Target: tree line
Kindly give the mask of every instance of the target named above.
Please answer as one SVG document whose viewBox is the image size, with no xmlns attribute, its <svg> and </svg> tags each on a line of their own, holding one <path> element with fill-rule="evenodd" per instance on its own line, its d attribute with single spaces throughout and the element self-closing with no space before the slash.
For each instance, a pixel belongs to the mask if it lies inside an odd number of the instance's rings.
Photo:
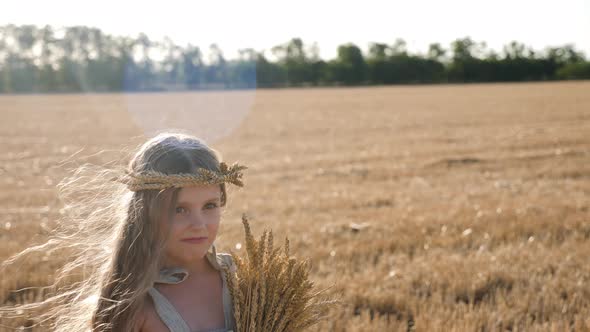
<svg viewBox="0 0 590 332">
<path fill-rule="evenodd" d="M 298 37 L 269 49 L 276 60 L 269 60 L 265 52 L 249 48 L 240 50 L 238 59 L 226 59 L 220 47 L 213 43 L 206 52 L 193 45 L 180 46 L 167 37 L 159 41 L 153 40 L 144 34 L 133 37 L 108 35 L 96 28 L 80 26 L 62 28 L 6 25 L 0 27 L 0 93 L 23 93 L 191 90 L 206 89 L 244 89 L 264 87 L 445 83 L 535 81 L 590 78 L 590 64 L 583 53 L 570 44 L 537 50 L 515 41 L 506 44 L 500 53 L 487 48 L 485 43 L 475 41 L 468 37 L 456 39 L 446 48 L 438 43 L 431 44 L 426 54 L 413 54 L 407 51 L 405 40 L 397 39 L 392 44 L 371 43 L 366 55 L 357 45 L 350 43 L 338 46 L 336 59 L 326 60 L 320 58 L 318 44 L 307 45 Z"/>
</svg>

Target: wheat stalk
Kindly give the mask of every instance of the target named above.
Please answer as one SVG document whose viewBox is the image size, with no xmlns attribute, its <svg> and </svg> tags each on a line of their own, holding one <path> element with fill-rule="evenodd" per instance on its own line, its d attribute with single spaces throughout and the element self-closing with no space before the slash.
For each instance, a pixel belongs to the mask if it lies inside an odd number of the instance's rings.
<svg viewBox="0 0 590 332">
<path fill-rule="evenodd" d="M 324 290 L 317 292 L 313 292 L 314 284 L 309 279 L 309 264 L 308 260 L 300 261 L 289 256 L 289 241 L 286 237 L 284 248 L 274 248 L 272 231 L 264 231 L 260 239 L 256 240 L 253 236 L 247 218 L 243 214 L 242 221 L 244 226 L 246 243 L 246 259 L 242 259 L 234 253 L 230 251 L 236 266 L 235 272 L 225 271 L 233 302 L 233 308 L 236 325 L 236 332 L 267 331 L 298 331 L 315 324 L 325 318 L 330 307 L 339 301 L 320 299 L 320 295 Z"/>
</svg>

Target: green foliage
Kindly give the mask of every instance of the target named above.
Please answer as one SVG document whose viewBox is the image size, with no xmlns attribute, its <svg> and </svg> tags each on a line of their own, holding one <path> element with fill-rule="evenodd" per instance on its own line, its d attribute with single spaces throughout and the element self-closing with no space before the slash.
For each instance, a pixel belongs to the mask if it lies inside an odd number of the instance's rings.
<svg viewBox="0 0 590 332">
<path fill-rule="evenodd" d="M 336 60 L 331 63 L 332 78 L 337 82 L 341 82 L 347 85 L 358 85 L 364 82 L 367 70 L 365 61 L 361 50 L 355 44 L 346 44 L 338 47 L 338 56 Z"/>
<path fill-rule="evenodd" d="M 571 63 L 564 66 L 557 70 L 557 79 L 590 79 L 590 62 L 584 62 L 580 61 L 580 62 Z"/>
<path fill-rule="evenodd" d="M 590 78 L 589 65 L 583 54 L 569 44 L 537 52 L 516 41 L 507 44 L 500 55 L 486 49 L 486 45 L 465 37 L 453 41 L 448 50 L 438 43 L 431 44 L 426 55 L 409 54 L 404 39 L 396 39 L 393 44 L 371 43 L 366 56 L 358 46 L 351 43 L 339 46 L 337 58 L 327 61 L 320 59 L 317 44 L 307 45 L 298 37 L 270 49 L 276 60 L 270 62 L 264 53 L 249 49 L 240 50 L 240 58 L 227 60 L 218 44 L 211 44 L 207 55 L 197 46 L 189 45 L 181 47 L 168 38 L 155 42 L 143 33 L 134 38 L 108 35 L 95 28 L 76 26 L 57 30 L 49 26 L 42 27 L 6 25 L 0 27 L 0 93 L 111 91 L 151 91 L 213 89 L 242 89 L 246 88 L 321 85 L 410 84 L 419 83 L 521 81 Z"/>
</svg>

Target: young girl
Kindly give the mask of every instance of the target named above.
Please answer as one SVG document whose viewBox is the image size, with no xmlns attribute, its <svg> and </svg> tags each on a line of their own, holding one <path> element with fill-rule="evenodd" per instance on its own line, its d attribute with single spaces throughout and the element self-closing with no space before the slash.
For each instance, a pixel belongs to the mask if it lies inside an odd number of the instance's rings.
<svg viewBox="0 0 590 332">
<path fill-rule="evenodd" d="M 42 312 L 40 317 L 53 323 L 52 330 L 63 331 L 163 331 L 180 332 L 203 331 L 231 331 L 235 329 L 231 298 L 223 271 L 235 269 L 230 254 L 217 253 L 214 242 L 217 237 L 223 208 L 227 202 L 226 182 L 242 187 L 241 172 L 246 167 L 235 165 L 228 167 L 221 159 L 220 154 L 196 137 L 177 133 L 164 133 L 151 138 L 141 146 L 132 158 L 124 174 L 103 170 L 87 176 L 80 170 L 71 178 L 61 183 L 59 187 L 64 197 L 73 196 L 73 201 L 65 206 L 70 212 L 68 222 L 62 222 L 59 233 L 44 245 L 28 249 L 6 262 L 11 263 L 25 255 L 42 252 L 50 254 L 63 249 L 73 258 L 60 272 L 54 287 L 57 291 L 42 302 L 1 309 L 0 314 L 23 309 Z M 81 273 L 82 277 L 66 286 L 64 280 Z"/>
</svg>

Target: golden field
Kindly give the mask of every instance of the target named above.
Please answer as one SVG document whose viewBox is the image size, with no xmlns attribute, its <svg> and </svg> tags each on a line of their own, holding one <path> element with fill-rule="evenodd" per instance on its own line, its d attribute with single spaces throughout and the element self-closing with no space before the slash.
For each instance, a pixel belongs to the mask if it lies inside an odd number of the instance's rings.
<svg viewBox="0 0 590 332">
<path fill-rule="evenodd" d="M 247 212 L 256 237 L 270 227 L 277 238 L 289 237 L 292 254 L 311 259 L 311 276 L 319 288 L 333 286 L 330 293 L 344 302 L 317 331 L 590 331 L 590 82 L 547 83 L 258 90 L 251 110 L 231 134 L 211 144 L 230 162 L 237 161 L 249 167 L 244 176 L 245 188 L 232 188 L 217 242 L 220 251 L 236 250 L 236 244 L 244 241 L 240 215 Z M 24 248 L 43 242 L 61 210 L 54 185 L 67 175 L 64 162 L 125 163 L 126 153 L 145 139 L 127 111 L 121 94 L 0 96 L 0 262 Z M 42 297 L 44 292 L 33 289 L 16 294 L 10 290 L 51 284 L 53 271 L 68 258 L 44 255 L 1 271 L 0 306 Z M 165 112 L 169 104 L 183 99 L 183 93 L 144 96 Z M 0 319 L 0 331 L 22 323 Z"/>
</svg>

